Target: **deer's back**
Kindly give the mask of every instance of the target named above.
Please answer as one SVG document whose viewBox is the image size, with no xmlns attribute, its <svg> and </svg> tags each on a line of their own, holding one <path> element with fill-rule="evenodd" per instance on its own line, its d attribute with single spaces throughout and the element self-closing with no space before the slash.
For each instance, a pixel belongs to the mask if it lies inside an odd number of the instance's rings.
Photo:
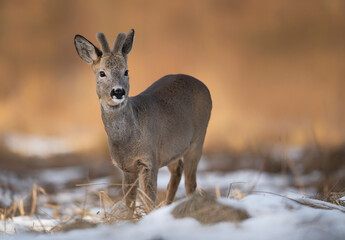
<svg viewBox="0 0 345 240">
<path fill-rule="evenodd" d="M 141 94 L 150 95 L 156 103 L 159 110 L 162 114 L 160 115 L 167 115 L 171 117 L 175 120 L 183 118 L 192 119 L 195 121 L 204 121 L 208 122 L 212 106 L 211 96 L 207 87 L 202 82 L 195 78 L 188 75 L 180 74 L 168 75 L 161 78 L 155 82 Z"/>
</svg>

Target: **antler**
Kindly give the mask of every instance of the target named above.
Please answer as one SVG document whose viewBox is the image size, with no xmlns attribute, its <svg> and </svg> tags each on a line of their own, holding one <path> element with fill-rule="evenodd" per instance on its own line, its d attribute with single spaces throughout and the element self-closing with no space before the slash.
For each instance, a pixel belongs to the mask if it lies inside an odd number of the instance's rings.
<svg viewBox="0 0 345 240">
<path fill-rule="evenodd" d="M 127 35 L 126 33 L 122 32 L 120 33 L 119 33 L 114 43 L 114 46 L 112 52 L 114 54 L 118 53 L 122 54 L 122 49 L 123 45 L 125 42 Z"/>
<path fill-rule="evenodd" d="M 104 33 L 100 32 L 96 35 L 98 41 L 102 48 L 104 54 L 110 53 L 110 49 L 106 36 L 105 37 Z"/>
</svg>

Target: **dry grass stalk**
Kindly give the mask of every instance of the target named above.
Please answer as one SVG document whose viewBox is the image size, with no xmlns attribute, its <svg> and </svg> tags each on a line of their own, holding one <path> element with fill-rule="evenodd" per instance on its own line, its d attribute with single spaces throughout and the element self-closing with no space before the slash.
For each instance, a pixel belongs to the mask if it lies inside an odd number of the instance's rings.
<svg viewBox="0 0 345 240">
<path fill-rule="evenodd" d="M 288 165 L 295 177 L 296 181 L 298 187 L 302 193 L 303 194 L 305 194 L 305 188 L 302 180 L 300 175 L 297 171 L 295 164 L 290 158 L 286 157 L 286 160 Z"/>
<path fill-rule="evenodd" d="M 60 209 L 61 207 L 58 205 L 47 203 L 46 202 L 43 206 L 53 209 L 54 212 L 54 216 L 51 218 L 57 219 L 61 218 Z"/>
<path fill-rule="evenodd" d="M 123 199 L 115 203 L 109 196 L 105 191 L 100 191 L 98 193 L 100 205 L 101 208 L 103 213 L 102 216 L 104 222 L 111 223 L 126 220 L 133 220 L 127 218 L 126 209 L 125 204 Z"/>
<path fill-rule="evenodd" d="M 40 219 L 37 215 L 34 215 L 36 219 L 37 219 L 41 226 L 44 233 L 47 233 L 47 231 Z"/>
<path fill-rule="evenodd" d="M 33 185 L 32 196 L 32 202 L 30 216 L 31 216 L 35 213 L 36 209 L 37 199 L 37 185 L 35 184 Z"/>
<path fill-rule="evenodd" d="M 84 218 L 86 211 L 87 196 L 88 194 L 88 188 L 85 188 L 85 192 L 84 199 L 82 206 L 82 214 L 81 218 Z"/>
<path fill-rule="evenodd" d="M 239 189 L 237 188 L 233 190 L 233 193 L 232 198 L 239 200 L 243 199 L 246 195 Z"/>
<path fill-rule="evenodd" d="M 345 201 L 343 200 L 344 201 L 338 200 L 341 198 L 345 196 L 345 191 L 341 192 L 330 192 L 329 195 L 325 200 L 332 203 L 340 206 L 345 207 Z"/>
<path fill-rule="evenodd" d="M 166 201 L 164 200 L 160 202 L 160 203 L 156 205 L 155 209 L 158 209 L 164 206 L 166 206 Z"/>
<path fill-rule="evenodd" d="M 204 193 L 204 192 L 199 184 L 198 186 L 197 184 L 197 192 L 201 195 L 205 194 Z"/>
<path fill-rule="evenodd" d="M 155 204 L 151 199 L 144 191 L 139 188 L 138 191 L 143 203 L 146 207 L 146 214 L 147 214 L 153 210 L 155 209 Z"/>
<path fill-rule="evenodd" d="M 252 193 L 254 190 L 256 186 L 259 181 L 261 176 L 264 171 L 265 166 L 267 161 L 267 158 L 264 158 L 264 160 L 261 165 L 259 170 L 259 174 L 255 182 L 248 192 L 248 195 Z"/>
<path fill-rule="evenodd" d="M 103 218 L 107 218 L 107 212 L 106 207 L 107 209 L 106 205 L 110 206 L 114 205 L 114 203 L 106 192 L 102 191 L 100 191 L 98 195 L 99 195 L 99 199 L 101 208 L 103 211 Z"/>
<path fill-rule="evenodd" d="M 68 218 L 63 222 L 58 223 L 57 225 L 50 229 L 50 232 L 57 232 L 61 231 L 61 230 L 64 226 L 68 225 L 69 222 L 73 220 L 73 217 L 70 215 L 68 215 Z"/>
<path fill-rule="evenodd" d="M 283 157 L 284 163 L 285 161 L 287 165 L 290 169 L 295 177 L 296 181 L 297 184 L 300 190 L 303 194 L 305 194 L 305 190 L 303 182 L 300 175 L 297 170 L 295 163 L 289 158 L 286 149 L 286 144 L 284 144 L 283 153 Z"/>
<path fill-rule="evenodd" d="M 113 202 L 112 200 L 109 196 L 105 191 L 101 191 L 103 195 L 103 198 L 106 202 L 106 204 L 111 206 L 114 204 L 114 200 Z"/>
<path fill-rule="evenodd" d="M 221 194 L 219 185 L 218 184 L 215 188 L 216 197 L 219 198 L 221 198 Z"/>
<path fill-rule="evenodd" d="M 6 235 L 7 230 L 6 232 L 6 224 L 7 214 L 7 210 L 5 207 L 4 216 L 4 232 Z"/>
<path fill-rule="evenodd" d="M 110 211 L 113 213 L 117 211 L 119 211 L 121 212 L 120 216 L 110 216 L 110 218 L 108 217 L 107 221 L 116 221 L 120 219 L 123 220 L 136 220 L 134 219 L 128 219 L 127 216 L 125 217 L 122 209 L 116 209 L 116 207 L 121 207 L 121 204 L 119 203 L 124 203 L 126 198 L 130 192 L 133 188 L 135 186 L 136 186 L 139 180 L 139 178 L 137 178 L 135 182 L 132 184 L 129 185 L 131 186 L 128 190 L 123 196 L 121 201 L 115 204 L 114 205 L 113 209 Z"/>
<path fill-rule="evenodd" d="M 126 210 L 125 201 L 126 197 L 134 186 L 136 186 L 138 179 L 132 184 L 131 183 L 131 188 L 125 193 L 121 200 L 115 203 L 115 204 L 105 192 L 99 195 L 101 207 L 106 214 L 106 208 L 103 200 L 107 199 L 108 203 L 112 204 L 112 207 L 104 217 L 105 221 L 110 223 L 114 222 L 127 220 L 136 221 L 153 210 L 157 208 L 148 195 L 142 190 L 138 187 L 138 200 L 140 200 L 135 207 L 134 216 L 130 218 L 128 218 Z"/>
<path fill-rule="evenodd" d="M 232 198 L 234 197 L 233 190 L 234 192 L 233 187 L 234 184 L 240 184 L 245 183 L 247 182 L 232 182 L 234 183 L 230 183 L 228 192 L 226 196 L 226 198 L 230 199 L 228 198 Z M 243 196 L 245 196 L 244 193 Z"/>
<path fill-rule="evenodd" d="M 25 216 L 24 203 L 24 199 L 20 199 L 19 202 L 19 210 L 20 214 L 22 217 Z"/>
<path fill-rule="evenodd" d="M 40 192 L 45 195 L 47 195 L 47 194 L 44 188 L 43 188 L 39 186 L 37 186 L 37 187 L 39 191 Z"/>
<path fill-rule="evenodd" d="M 101 185 L 116 186 L 123 186 L 123 184 L 106 183 L 87 183 L 85 184 L 76 184 L 75 186 L 79 187 L 90 186 L 97 186 Z"/>
<path fill-rule="evenodd" d="M 130 192 L 133 188 L 135 186 L 136 186 L 139 180 L 139 178 L 137 178 L 135 182 L 133 184 L 129 184 L 131 185 L 130 189 L 126 192 L 122 199 L 122 200 L 126 199 L 126 198 Z"/>
</svg>

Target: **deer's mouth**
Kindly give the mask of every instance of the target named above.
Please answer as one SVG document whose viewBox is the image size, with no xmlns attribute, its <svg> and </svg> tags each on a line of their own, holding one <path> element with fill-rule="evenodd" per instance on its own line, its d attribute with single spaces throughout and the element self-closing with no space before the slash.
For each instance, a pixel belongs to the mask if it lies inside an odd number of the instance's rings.
<svg viewBox="0 0 345 240">
<path fill-rule="evenodd" d="M 112 98 L 112 102 L 117 103 L 115 104 L 119 104 L 123 102 L 124 101 L 124 97 L 120 99 L 114 98 Z"/>
<path fill-rule="evenodd" d="M 101 105 L 106 105 L 113 108 L 116 107 L 114 108 L 119 108 L 125 105 L 126 100 L 124 96 L 122 99 L 116 99 L 116 98 L 114 99 L 109 97 L 107 98 L 102 100 L 102 98 L 100 98 L 100 101 Z"/>
</svg>

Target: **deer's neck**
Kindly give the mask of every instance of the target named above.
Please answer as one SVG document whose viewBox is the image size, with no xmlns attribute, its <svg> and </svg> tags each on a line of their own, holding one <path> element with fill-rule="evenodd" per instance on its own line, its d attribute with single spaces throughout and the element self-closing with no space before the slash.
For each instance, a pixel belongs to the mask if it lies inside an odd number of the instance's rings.
<svg viewBox="0 0 345 240">
<path fill-rule="evenodd" d="M 125 106 L 118 109 L 101 104 L 102 118 L 104 125 L 106 131 L 109 138 L 113 141 L 125 141 L 133 136 L 133 133 L 137 130 L 137 126 L 135 117 L 131 103 L 128 101 Z"/>
</svg>

